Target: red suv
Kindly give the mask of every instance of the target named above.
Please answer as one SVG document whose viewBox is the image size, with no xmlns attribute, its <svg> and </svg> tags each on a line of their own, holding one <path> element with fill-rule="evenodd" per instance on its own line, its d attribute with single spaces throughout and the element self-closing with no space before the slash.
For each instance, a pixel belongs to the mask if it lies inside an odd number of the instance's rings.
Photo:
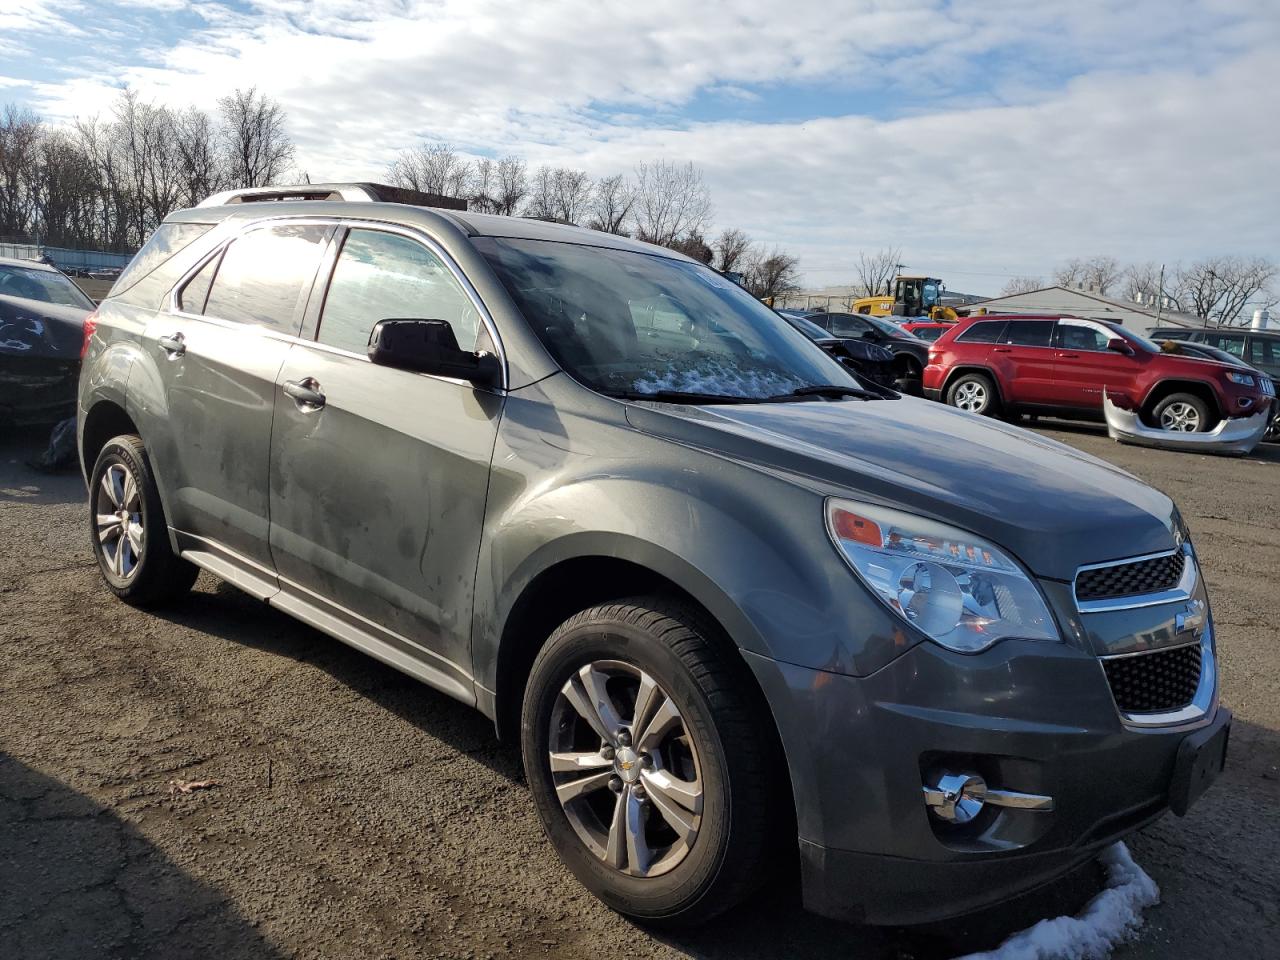
<svg viewBox="0 0 1280 960">
<path fill-rule="evenodd" d="M 985 316 L 962 320 L 932 344 L 923 377 L 924 395 L 976 413 L 1041 413 L 1100 420 L 1103 415 L 1103 391 L 1120 408 L 1139 411 L 1148 425 L 1174 431 L 1199 432 L 1210 430 L 1223 418 L 1252 415 L 1272 401 L 1262 378 L 1229 364 L 1162 352 L 1158 345 L 1123 328 L 1103 322 L 1073 317 L 1017 316 Z"/>
</svg>

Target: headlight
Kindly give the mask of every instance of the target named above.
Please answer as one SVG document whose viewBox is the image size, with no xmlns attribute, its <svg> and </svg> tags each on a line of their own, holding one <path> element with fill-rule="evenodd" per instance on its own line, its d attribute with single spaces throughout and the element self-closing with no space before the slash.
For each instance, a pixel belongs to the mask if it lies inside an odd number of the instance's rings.
<svg viewBox="0 0 1280 960">
<path fill-rule="evenodd" d="M 1255 385 L 1255 381 L 1252 375 L 1235 371 L 1227 371 L 1226 375 L 1227 379 L 1239 385 L 1251 387 Z"/>
<path fill-rule="evenodd" d="M 829 535 L 858 575 L 891 610 L 940 645 L 957 652 L 979 652 L 1002 639 L 1059 640 L 1053 619 L 1038 589 L 1016 561 L 994 545 L 958 529 L 900 511 L 849 501 L 828 499 L 826 510 Z"/>
</svg>

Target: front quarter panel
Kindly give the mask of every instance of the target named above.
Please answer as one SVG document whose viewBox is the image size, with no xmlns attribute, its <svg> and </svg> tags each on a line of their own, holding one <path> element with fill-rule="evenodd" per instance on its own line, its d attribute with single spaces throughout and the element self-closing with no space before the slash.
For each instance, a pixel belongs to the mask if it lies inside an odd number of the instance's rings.
<svg viewBox="0 0 1280 960">
<path fill-rule="evenodd" d="M 509 615 L 522 591 L 540 574 L 561 561 L 584 557 L 612 557 L 638 564 L 682 586 L 715 617 L 740 647 L 772 659 L 855 675 L 868 675 L 919 641 L 855 580 L 824 532 L 823 494 L 787 477 L 646 434 L 627 425 L 624 404 L 590 393 L 562 374 L 510 395 L 496 446 L 484 536 L 477 576 L 474 665 L 477 682 L 493 690 L 498 649 Z"/>
</svg>

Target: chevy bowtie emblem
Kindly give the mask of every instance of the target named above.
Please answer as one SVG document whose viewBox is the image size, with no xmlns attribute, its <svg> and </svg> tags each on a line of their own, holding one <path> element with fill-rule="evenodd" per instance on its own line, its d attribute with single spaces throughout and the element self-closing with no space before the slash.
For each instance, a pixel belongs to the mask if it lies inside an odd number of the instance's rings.
<svg viewBox="0 0 1280 960">
<path fill-rule="evenodd" d="M 629 771 L 635 765 L 635 761 L 620 761 L 620 766 L 623 771 Z"/>
<path fill-rule="evenodd" d="M 1188 630 L 1198 632 L 1202 629 L 1204 622 L 1204 602 L 1197 599 L 1187 602 L 1184 612 L 1175 614 L 1175 633 L 1181 633 Z"/>
</svg>

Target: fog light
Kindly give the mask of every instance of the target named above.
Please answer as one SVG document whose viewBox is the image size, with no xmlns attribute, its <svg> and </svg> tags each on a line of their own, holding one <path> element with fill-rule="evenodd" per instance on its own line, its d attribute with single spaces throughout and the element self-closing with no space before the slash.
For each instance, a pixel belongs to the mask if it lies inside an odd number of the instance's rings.
<svg viewBox="0 0 1280 960">
<path fill-rule="evenodd" d="M 925 801 L 933 813 L 941 819 L 953 823 L 968 823 L 980 813 L 986 801 L 986 782 L 976 774 L 949 774 L 942 775 L 933 787 L 925 786 Z"/>
<path fill-rule="evenodd" d="M 1034 811 L 1052 811 L 1055 805 L 1051 796 L 988 788 L 984 779 L 976 773 L 947 773 L 937 776 L 932 785 L 926 784 L 923 788 L 926 805 L 935 816 L 949 823 L 963 824 L 972 821 L 981 811 L 986 804 L 1002 807 Z"/>
</svg>

